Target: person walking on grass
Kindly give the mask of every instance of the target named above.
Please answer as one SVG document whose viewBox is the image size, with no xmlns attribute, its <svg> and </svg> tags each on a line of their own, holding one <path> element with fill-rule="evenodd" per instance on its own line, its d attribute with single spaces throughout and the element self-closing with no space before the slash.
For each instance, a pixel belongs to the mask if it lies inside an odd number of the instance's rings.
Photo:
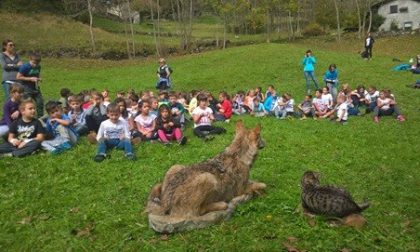
<svg viewBox="0 0 420 252">
<path fill-rule="evenodd" d="M 2 83 L 5 95 L 5 100 L 8 100 L 10 97 L 10 92 L 9 94 L 10 87 L 16 80 L 16 78 L 19 68 L 23 63 L 20 59 L 19 55 L 15 52 L 15 45 L 13 41 L 9 39 L 5 39 L 2 44 L 2 53 L 0 59 L 0 64 L 3 70 L 2 77 Z"/>
<path fill-rule="evenodd" d="M 314 73 L 315 69 L 314 65 L 316 64 L 316 58 L 312 55 L 312 51 L 311 50 L 307 50 L 303 59 L 302 60 L 302 64 L 304 68 L 304 74 L 306 82 L 306 86 L 307 94 L 311 94 L 310 84 L 310 80 L 311 80 L 315 83 L 314 84 L 316 90 L 319 89 L 318 81 L 317 80 Z"/>
</svg>

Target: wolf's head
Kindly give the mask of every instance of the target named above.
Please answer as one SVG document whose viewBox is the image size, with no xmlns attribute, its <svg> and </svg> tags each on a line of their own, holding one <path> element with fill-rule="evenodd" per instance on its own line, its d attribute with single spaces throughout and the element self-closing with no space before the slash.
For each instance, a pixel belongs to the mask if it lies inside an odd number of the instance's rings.
<svg viewBox="0 0 420 252">
<path fill-rule="evenodd" d="M 235 139 L 241 142 L 241 145 L 246 145 L 250 148 L 259 149 L 261 149 L 265 147 L 265 143 L 261 136 L 261 125 L 259 124 L 253 129 L 249 129 L 245 128 L 245 127 L 242 120 L 239 120 L 236 124 L 236 132 Z"/>
</svg>

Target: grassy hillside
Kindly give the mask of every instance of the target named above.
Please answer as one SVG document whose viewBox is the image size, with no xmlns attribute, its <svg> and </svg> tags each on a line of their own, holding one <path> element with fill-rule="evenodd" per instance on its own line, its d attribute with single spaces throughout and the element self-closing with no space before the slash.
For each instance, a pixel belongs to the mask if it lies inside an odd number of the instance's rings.
<svg viewBox="0 0 420 252">
<path fill-rule="evenodd" d="M 344 127 L 327 121 L 277 120 L 273 118 L 256 119 L 246 116 L 242 117 L 249 128 L 261 122 L 266 146 L 260 153 L 253 167 L 251 178 L 268 184 L 266 195 L 239 206 L 231 220 L 206 229 L 167 236 L 158 235 L 148 228 L 147 217 L 142 213 L 147 196 L 152 185 L 161 180 L 164 173 L 173 163 L 192 164 L 206 159 L 223 150 L 231 142 L 234 132 L 234 122 L 241 117 L 235 117 L 230 124 L 223 124 L 228 133 L 206 144 L 192 135 L 191 125 L 187 126 L 186 135 L 191 139 L 186 146 L 172 146 L 168 148 L 158 144 L 143 143 L 135 148 L 138 159 L 135 163 L 124 160 L 121 152 L 113 151 L 112 158 L 99 164 L 92 161 L 96 149 L 83 138 L 78 146 L 66 153 L 53 157 L 46 154 L 40 154 L 21 159 L 0 158 L 0 251 L 44 250 L 99 251 L 117 250 L 134 251 L 283 251 L 284 243 L 290 240 L 295 248 L 310 251 L 339 251 L 345 248 L 351 251 L 417 251 L 420 245 L 419 184 L 420 178 L 418 152 L 419 146 L 419 110 L 420 99 L 417 91 L 404 86 L 416 80 L 410 72 L 392 72 L 392 57 L 378 56 L 371 61 L 364 61 L 352 53 L 340 53 L 316 48 L 318 80 L 331 62 L 337 63 L 341 82 L 348 82 L 354 87 L 359 83 L 391 88 L 408 121 L 401 123 L 390 117 L 383 119 L 379 125 L 372 122 L 371 116 L 352 117 Z M 178 90 L 207 89 L 217 94 L 219 90 L 235 91 L 274 84 L 281 93 L 289 90 L 298 102 L 304 97 L 304 82 L 300 61 L 307 46 L 264 44 L 167 59 L 173 70 L 174 88 Z M 43 78 L 42 89 L 46 99 L 57 98 L 60 88 L 68 87 L 75 92 L 94 87 L 98 89 L 109 88 L 114 95 L 116 90 L 132 88 L 137 90 L 154 89 L 156 61 L 124 61 L 116 62 L 96 60 L 44 59 L 43 63 Z M 307 168 L 321 172 L 323 183 L 345 186 L 358 202 L 367 196 L 372 206 L 363 213 L 369 223 L 361 229 L 342 227 L 330 227 L 323 218 L 316 218 L 315 223 L 308 222 L 302 215 L 294 212 L 300 201 L 299 179 Z"/>
</svg>

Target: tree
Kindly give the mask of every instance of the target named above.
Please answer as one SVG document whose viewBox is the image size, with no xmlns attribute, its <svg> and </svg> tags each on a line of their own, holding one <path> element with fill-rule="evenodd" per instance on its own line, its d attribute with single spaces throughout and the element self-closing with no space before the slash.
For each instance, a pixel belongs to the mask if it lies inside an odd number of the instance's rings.
<svg viewBox="0 0 420 252">
<path fill-rule="evenodd" d="M 96 55 L 96 49 L 94 36 L 93 31 L 93 27 L 92 29 L 93 23 L 93 13 L 92 15 L 93 10 L 91 2 L 91 0 L 85 0 L 87 1 L 87 5 L 89 14 L 89 24 L 90 36 L 91 40 L 92 48 L 93 55 Z"/>
<path fill-rule="evenodd" d="M 340 33 L 341 35 L 340 20 L 339 9 L 338 5 L 337 0 L 333 0 L 335 8 L 336 14 L 337 30 L 337 35 L 338 41 L 341 41 L 341 37 Z"/>
</svg>

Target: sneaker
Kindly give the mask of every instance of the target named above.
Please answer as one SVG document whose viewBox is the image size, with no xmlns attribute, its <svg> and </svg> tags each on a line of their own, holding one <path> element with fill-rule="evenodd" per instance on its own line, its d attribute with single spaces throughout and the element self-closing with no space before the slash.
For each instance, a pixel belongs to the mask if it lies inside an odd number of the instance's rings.
<svg viewBox="0 0 420 252">
<path fill-rule="evenodd" d="M 0 157 L 13 157 L 13 156 L 12 152 L 8 152 L 10 153 L 4 153 L 0 154 Z"/>
<path fill-rule="evenodd" d="M 87 139 L 89 143 L 93 144 L 97 144 L 97 141 L 96 136 L 97 136 L 96 132 L 92 132 L 94 131 L 90 132 L 87 136 Z"/>
<path fill-rule="evenodd" d="M 101 162 L 107 157 L 103 154 L 98 154 L 94 157 L 94 161 L 97 162 Z"/>
<path fill-rule="evenodd" d="M 374 122 L 377 123 L 379 123 L 380 120 L 378 116 L 375 116 L 374 118 Z"/>
<path fill-rule="evenodd" d="M 131 161 L 135 161 L 136 159 L 135 155 L 133 153 L 129 153 L 125 155 L 125 157 L 126 159 Z"/>
<path fill-rule="evenodd" d="M 56 148 L 52 151 L 51 152 L 50 151 L 51 155 L 56 155 L 61 154 L 64 150 L 60 148 L 56 147 L 58 148 Z"/>
<path fill-rule="evenodd" d="M 178 141 L 179 145 L 185 145 L 187 143 L 187 139 L 184 135 L 179 141 L 179 143 Z"/>
<path fill-rule="evenodd" d="M 163 142 L 163 145 L 167 147 L 170 147 L 171 145 L 171 143 L 169 142 Z"/>
<path fill-rule="evenodd" d="M 71 146 L 70 141 L 69 143 L 68 141 L 63 143 L 58 147 L 64 150 L 68 150 L 71 149 L 72 145 Z"/>
<path fill-rule="evenodd" d="M 210 135 L 207 135 L 203 138 L 205 142 L 210 141 L 214 139 L 214 136 Z"/>
<path fill-rule="evenodd" d="M 403 115 L 399 115 L 398 117 L 397 115 L 397 120 L 401 122 L 404 122 L 406 120 L 404 116 Z"/>
<path fill-rule="evenodd" d="M 230 119 L 226 119 L 225 122 L 226 123 L 230 123 Z"/>
</svg>

